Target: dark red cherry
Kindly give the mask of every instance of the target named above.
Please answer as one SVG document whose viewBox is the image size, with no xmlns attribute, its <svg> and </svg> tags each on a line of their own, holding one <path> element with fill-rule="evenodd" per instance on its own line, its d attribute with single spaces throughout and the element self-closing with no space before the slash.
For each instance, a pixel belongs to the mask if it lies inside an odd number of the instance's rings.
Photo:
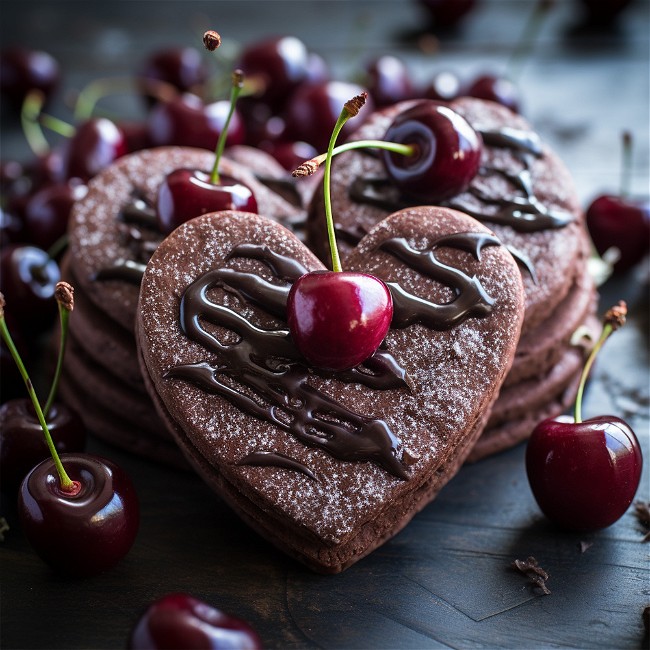
<svg viewBox="0 0 650 650">
<path fill-rule="evenodd" d="M 336 81 L 329 81 L 324 83 L 303 85 L 296 90 L 289 100 L 284 118 L 286 126 L 284 137 L 289 139 L 306 141 L 320 151 L 326 150 L 329 142 L 330 135 L 339 116 L 341 108 L 350 98 L 361 94 L 365 91 L 358 85 L 346 82 Z M 344 138 L 361 125 L 374 109 L 373 101 L 369 97 L 366 102 L 364 111 L 343 127 L 341 138 Z"/>
<path fill-rule="evenodd" d="M 85 196 L 87 188 L 80 180 L 75 178 L 63 183 L 46 186 L 37 192 L 30 198 L 25 207 L 25 226 L 30 243 L 42 249 L 48 249 L 66 233 L 71 209 L 75 201 L 79 200 Z"/>
<path fill-rule="evenodd" d="M 60 280 L 60 271 L 57 263 L 43 250 L 32 246 L 11 245 L 2 250 L 0 257 L 0 290 L 4 295 L 8 304 L 12 305 L 12 317 L 18 328 L 25 334 L 41 332 L 49 328 L 57 312 L 57 305 L 54 299 L 55 284 Z"/>
<path fill-rule="evenodd" d="M 0 403 L 4 403 L 24 395 L 24 383 L 17 366 L 10 352 L 5 343 L 4 339 L 0 338 Z M 5 318 L 12 334 L 13 341 L 22 359 L 24 360 L 28 359 L 30 348 L 26 343 L 19 329 L 13 325 L 11 314 L 5 314 Z M 0 484 L 3 478 L 0 474 Z"/>
<path fill-rule="evenodd" d="M 475 6 L 477 0 L 418 0 L 419 4 L 424 8 L 427 13 L 432 29 L 449 29 L 458 25 Z"/>
<path fill-rule="evenodd" d="M 449 108 L 436 102 L 424 100 L 397 115 L 387 130 L 384 139 L 391 142 L 413 145 L 417 148 L 412 157 L 385 151 L 381 152 L 383 162 L 391 179 L 406 194 L 420 200 L 435 202 L 450 198 L 464 191 L 478 172 L 482 149 L 482 139 L 463 117 Z"/>
<path fill-rule="evenodd" d="M 127 554 L 135 539 L 139 523 L 139 505 L 134 487 L 126 472 L 110 461 L 93 454 L 61 454 L 61 461 L 71 480 L 79 484 L 76 494 L 63 491 L 52 459 L 45 460 L 34 468 L 24 479 L 19 490 L 18 508 L 21 525 L 26 537 L 39 556 L 54 569 L 67 575 L 88 576 L 99 573 L 113 566 Z"/>
<path fill-rule="evenodd" d="M 219 136 L 225 124 L 230 108 L 230 102 L 226 100 L 205 104 L 199 97 L 186 93 L 167 102 L 158 104 L 152 111 L 149 117 L 149 135 L 152 146 L 172 145 L 196 147 L 214 150 Z M 239 113 L 234 111 L 229 127 L 226 146 L 245 143 L 245 128 Z"/>
<path fill-rule="evenodd" d="M 501 77 L 488 74 L 484 74 L 474 79 L 465 89 L 463 94 L 472 97 L 495 102 L 507 107 L 514 112 L 519 113 L 520 109 L 521 100 L 519 91 L 517 87 L 512 81 L 505 77 Z"/>
<path fill-rule="evenodd" d="M 127 153 L 127 145 L 123 134 L 114 122 L 105 118 L 92 118 L 77 126 L 75 135 L 68 142 L 65 151 L 65 172 L 66 178 L 78 178 L 84 181 L 88 181 L 111 164 L 114 160 Z"/>
<path fill-rule="evenodd" d="M 13 243 L 25 242 L 27 236 L 26 234 L 23 220 L 11 213 L 1 208 L 0 209 L 0 248 L 3 248 Z"/>
<path fill-rule="evenodd" d="M 259 147 L 270 154 L 288 171 L 292 171 L 305 161 L 317 156 L 319 152 L 311 145 L 303 141 L 275 141 L 262 143 Z"/>
<path fill-rule="evenodd" d="M 392 55 L 384 54 L 370 61 L 366 67 L 367 79 L 366 88 L 377 107 L 387 106 L 414 97 L 415 91 L 407 66 L 401 59 Z"/>
<path fill-rule="evenodd" d="M 392 297 L 388 288 L 381 280 L 369 274 L 346 272 L 323 271 L 308 273 L 302 276 L 292 285 L 287 302 L 287 320 L 294 343 L 303 356 L 313 365 L 320 368 L 338 371 L 355 367 L 371 356 L 377 349 L 385 337 L 391 322 L 393 311 Z"/>
<path fill-rule="evenodd" d="M 45 441 L 42 429 L 35 413 L 31 400 L 27 398 L 21 398 L 4 403 L 0 409 L 0 483 L 3 490 L 15 493 L 21 482 L 30 470 L 43 460 L 50 458 L 50 453 Z M 47 425 L 58 453 L 79 452 L 84 450 L 86 442 L 86 429 L 78 413 L 61 402 L 54 402 L 46 419 Z M 19 377 L 19 386 L 25 390 Z"/>
<path fill-rule="evenodd" d="M 310 54 L 305 44 L 295 36 L 283 36 L 269 38 L 250 44 L 243 50 L 237 67 L 243 71 L 246 78 L 258 87 L 259 91 L 255 95 L 255 99 L 269 106 L 273 112 L 278 112 L 285 104 L 289 95 L 310 77 L 313 72 L 314 60 L 310 58 Z"/>
<path fill-rule="evenodd" d="M 159 599 L 150 605 L 132 630 L 128 644 L 129 650 L 176 650 L 180 648 L 191 650 L 211 649 L 216 650 L 261 650 L 262 645 L 258 635 L 248 624 L 215 608 L 208 604 L 184 593 L 173 593 Z"/>
<path fill-rule="evenodd" d="M 140 76 L 146 91 L 146 81 L 156 82 L 161 81 L 171 85 L 180 92 L 195 92 L 200 91 L 206 82 L 209 75 L 206 63 L 200 51 L 193 47 L 172 47 L 152 53 L 145 61 Z M 146 98 L 151 99 L 151 93 L 145 93 Z"/>
<path fill-rule="evenodd" d="M 442 101 L 451 101 L 460 95 L 461 89 L 461 81 L 455 73 L 448 71 L 441 71 L 432 76 L 425 84 L 421 91 L 422 97 L 433 100 Z"/>
<path fill-rule="evenodd" d="M 31 191 L 34 192 L 43 187 L 51 184 L 64 182 L 66 180 L 65 159 L 65 150 L 68 145 L 67 141 L 64 147 L 52 149 L 46 153 L 37 157 L 26 166 L 27 173 L 32 182 Z"/>
<path fill-rule="evenodd" d="M 167 234 L 189 219 L 211 212 L 226 210 L 238 210 L 257 213 L 257 203 L 252 191 L 244 184 L 230 177 L 220 175 L 219 183 L 211 183 L 210 174 L 202 171 L 190 169 L 177 169 L 168 174 L 159 187 L 157 198 L 157 211 L 158 225 L 161 231 Z"/>
<path fill-rule="evenodd" d="M 587 209 L 586 215 L 587 225 L 596 250 L 601 256 L 609 249 L 613 247 L 620 251 L 620 256 L 614 267 L 615 272 L 623 272 L 633 267 L 650 252 L 650 200 L 630 198 L 613 195 L 602 195 L 594 200 Z"/>
<path fill-rule="evenodd" d="M 125 139 L 127 152 L 131 153 L 145 149 L 151 146 L 149 127 L 148 122 L 128 121 L 119 121 L 118 126 L 122 132 Z"/>
<path fill-rule="evenodd" d="M 3 48 L 0 54 L 0 89 L 2 97 L 9 99 L 14 106 L 19 109 L 28 93 L 33 90 L 38 90 L 43 93 L 45 100 L 49 98 L 59 85 L 60 79 L 60 67 L 56 60 L 47 52 L 16 46 Z"/>
<path fill-rule="evenodd" d="M 528 443 L 526 454 L 526 467 L 531 489 L 541 510 L 551 520 L 566 529 L 588 531 L 610 526 L 623 515 L 633 500 L 640 480 L 642 465 L 642 455 L 637 438 L 627 423 L 615 416 L 599 416 L 575 424 L 572 419 L 544 420 L 534 430 Z"/>
</svg>

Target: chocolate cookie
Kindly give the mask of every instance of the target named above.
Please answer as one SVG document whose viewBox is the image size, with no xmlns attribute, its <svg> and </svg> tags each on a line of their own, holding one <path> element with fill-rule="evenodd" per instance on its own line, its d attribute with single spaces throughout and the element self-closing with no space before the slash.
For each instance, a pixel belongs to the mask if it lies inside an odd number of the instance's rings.
<svg viewBox="0 0 650 650">
<path fill-rule="evenodd" d="M 398 532 L 454 475 L 474 445 L 514 357 L 523 317 L 524 297 L 520 273 L 514 259 L 487 228 L 465 215 L 443 208 L 426 207 L 401 211 L 380 222 L 349 255 L 346 269 L 373 273 L 388 283 L 395 305 L 393 324 L 381 348 L 361 366 L 338 374 L 310 367 L 294 347 L 286 325 L 286 299 L 292 282 L 306 272 L 325 268 L 291 232 L 270 219 L 237 212 L 213 213 L 185 223 L 160 244 L 147 266 L 141 286 L 137 337 L 145 381 L 157 408 L 195 469 L 249 524 L 283 550 L 318 571 L 332 573 L 345 569 Z"/>
<path fill-rule="evenodd" d="M 519 262 L 526 294 L 526 310 L 521 339 L 506 386 L 515 386 L 526 380 L 542 382 L 569 350 L 571 336 L 577 328 L 591 322 L 596 306 L 596 290 L 587 270 L 589 241 L 576 192 L 566 167 L 539 137 L 525 119 L 494 103 L 471 98 L 461 98 L 448 105 L 464 117 L 482 137 L 483 149 L 479 170 L 468 189 L 443 203 L 477 218 L 491 228 Z M 343 259 L 359 238 L 396 208 L 411 203 L 390 180 L 379 157 L 371 151 L 355 150 L 336 156 L 332 166 L 332 207 Z M 311 204 L 308 219 L 308 244 L 324 261 L 329 255 L 325 226 L 323 195 L 320 189 Z M 373 113 L 355 133 L 353 139 L 382 139 L 395 116 L 415 103 L 411 100 Z M 517 426 L 517 437 L 499 436 L 504 448 L 518 442 L 532 430 Z M 557 405 L 556 394 L 548 393 L 549 404 Z M 539 405 L 531 402 L 529 412 L 539 412 Z M 522 399 L 532 393 L 521 390 Z M 551 416 L 560 412 L 550 408 Z"/>
</svg>

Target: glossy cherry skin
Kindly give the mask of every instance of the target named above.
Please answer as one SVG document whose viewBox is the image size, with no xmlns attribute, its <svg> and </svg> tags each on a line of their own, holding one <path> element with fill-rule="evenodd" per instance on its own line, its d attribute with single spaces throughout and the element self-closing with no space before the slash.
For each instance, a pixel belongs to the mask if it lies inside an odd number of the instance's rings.
<svg viewBox="0 0 650 650">
<path fill-rule="evenodd" d="M 609 248 L 616 247 L 620 252 L 620 258 L 614 265 L 614 271 L 623 272 L 633 267 L 650 252 L 650 200 L 628 198 L 612 195 L 602 195 L 594 200 L 587 209 L 586 216 L 586 223 L 594 245 L 599 254 L 603 255 Z"/>
<path fill-rule="evenodd" d="M 317 156 L 319 152 L 311 145 L 303 141 L 274 141 L 263 143 L 259 147 L 270 154 L 288 171 L 293 171 L 305 161 Z"/>
<path fill-rule="evenodd" d="M 3 490 L 15 493 L 27 473 L 40 462 L 50 457 L 50 453 L 45 441 L 42 429 L 34 411 L 31 400 L 26 397 L 5 402 L 0 409 L 0 483 Z M 58 453 L 80 452 L 85 449 L 87 435 L 85 426 L 77 412 L 61 402 L 55 402 L 46 418 L 48 427 Z"/>
<path fill-rule="evenodd" d="M 526 468 L 531 489 L 542 512 L 552 521 L 564 528 L 579 531 L 597 530 L 611 525 L 623 515 L 633 500 L 640 480 L 642 465 L 642 455 L 637 438 L 627 423 L 615 416 L 600 416 L 576 423 L 566 418 L 543 420 L 533 431 L 526 450 Z"/>
<path fill-rule="evenodd" d="M 424 86 L 421 93 L 424 98 L 439 101 L 451 101 L 460 95 L 461 91 L 461 81 L 455 73 L 448 71 L 440 71 L 431 77 Z"/>
<path fill-rule="evenodd" d="M 188 220 L 206 213 L 227 210 L 236 210 L 257 213 L 257 203 L 252 191 L 244 184 L 228 176 L 220 175 L 220 182 L 216 184 L 210 181 L 210 174 L 196 169 L 177 169 L 167 175 L 159 187 L 156 206 L 158 227 L 166 235 Z"/>
<path fill-rule="evenodd" d="M 386 106 L 415 97 L 415 90 L 407 66 L 402 60 L 392 55 L 385 54 L 374 59 L 365 67 L 368 76 L 367 89 L 377 107 Z"/>
<path fill-rule="evenodd" d="M 144 63 L 140 77 L 144 81 L 145 91 L 147 81 L 162 81 L 175 87 L 179 92 L 198 91 L 203 87 L 209 76 L 206 64 L 201 53 L 195 47 L 172 47 L 152 53 Z M 148 100 L 152 99 L 151 94 L 145 94 Z"/>
<path fill-rule="evenodd" d="M 30 243 L 40 248 L 47 250 L 66 233 L 71 210 L 74 203 L 84 197 L 88 188 L 78 179 L 71 179 L 70 181 L 46 186 L 31 196 L 25 207 L 25 226 Z"/>
<path fill-rule="evenodd" d="M 91 118 L 78 126 L 75 134 L 69 141 L 65 151 L 65 174 L 67 178 L 78 178 L 84 181 L 88 181 L 118 158 L 127 153 L 127 144 L 123 133 L 115 123 L 105 118 Z"/>
<path fill-rule="evenodd" d="M 301 140 L 309 143 L 321 152 L 327 149 L 331 133 L 345 103 L 352 98 L 364 92 L 363 88 L 356 84 L 339 81 L 329 81 L 324 83 L 303 85 L 294 92 L 288 104 L 284 118 L 286 129 L 284 135 L 285 139 Z M 345 138 L 363 123 L 368 115 L 374 110 L 374 103 L 369 96 L 362 111 L 346 123 L 341 132 L 341 138 Z"/>
<path fill-rule="evenodd" d="M 71 576 L 91 576 L 104 571 L 113 566 L 127 554 L 135 539 L 139 524 L 139 504 L 133 484 L 127 474 L 113 462 L 95 455 L 78 453 L 61 455 L 61 460 L 70 478 L 81 483 L 78 494 L 69 495 L 62 491 L 57 473 L 52 459 L 45 460 L 30 471 L 22 482 L 18 497 L 18 512 L 22 528 L 28 540 L 38 555 L 55 570 Z"/>
<path fill-rule="evenodd" d="M 38 90 L 43 93 L 45 100 L 49 99 L 60 83 L 60 67 L 57 61 L 47 52 L 16 46 L 3 48 L 0 54 L 0 88 L 2 96 L 10 100 L 15 107 L 19 110 L 28 93 L 33 90 Z"/>
<path fill-rule="evenodd" d="M 521 105 L 521 99 L 519 91 L 517 87 L 513 82 L 506 78 L 487 74 L 476 77 L 465 89 L 464 94 L 468 96 L 495 102 L 500 104 L 508 108 L 514 112 L 519 113 Z"/>
<path fill-rule="evenodd" d="M 152 111 L 149 117 L 149 136 L 152 146 L 174 145 L 196 147 L 214 150 L 230 109 L 230 102 L 226 100 L 206 104 L 197 96 L 186 93 L 167 102 L 158 104 Z M 245 142 L 245 127 L 239 113 L 235 110 L 230 123 L 226 140 L 226 147 Z"/>
<path fill-rule="evenodd" d="M 161 598 L 150 605 L 132 630 L 128 645 L 129 650 L 175 650 L 182 648 L 186 650 L 261 650 L 262 645 L 258 635 L 248 624 L 241 620 L 226 614 L 202 601 L 183 593 L 172 593 Z"/>
<path fill-rule="evenodd" d="M 287 302 L 287 320 L 292 338 L 299 351 L 311 364 L 319 368 L 337 371 L 353 368 L 369 358 L 377 349 L 386 336 L 392 319 L 393 309 L 392 297 L 388 288 L 381 280 L 369 274 L 346 272 L 319 271 L 305 274 L 292 285 Z"/>
<path fill-rule="evenodd" d="M 309 79 L 313 63 L 310 59 L 310 54 L 305 44 L 295 36 L 282 36 L 265 39 L 251 44 L 243 50 L 237 67 L 241 69 L 247 78 L 260 86 L 259 91 L 255 95 L 255 99 L 269 106 L 274 113 L 280 110 L 284 105 L 288 97 L 296 88 Z"/>
<path fill-rule="evenodd" d="M 3 249 L 0 255 L 0 290 L 4 294 L 7 304 L 6 311 L 10 312 L 15 323 L 25 335 L 43 331 L 49 327 L 57 313 L 57 306 L 54 296 L 55 284 L 61 279 L 58 265 L 44 250 L 31 246 L 11 245 Z"/>
<path fill-rule="evenodd" d="M 417 146 L 417 152 L 410 157 L 382 150 L 382 158 L 388 175 L 404 194 L 423 201 L 436 202 L 450 198 L 464 191 L 478 172 L 482 150 L 482 138 L 464 118 L 449 108 L 436 102 L 424 100 L 397 115 L 387 130 L 384 140 Z"/>
</svg>

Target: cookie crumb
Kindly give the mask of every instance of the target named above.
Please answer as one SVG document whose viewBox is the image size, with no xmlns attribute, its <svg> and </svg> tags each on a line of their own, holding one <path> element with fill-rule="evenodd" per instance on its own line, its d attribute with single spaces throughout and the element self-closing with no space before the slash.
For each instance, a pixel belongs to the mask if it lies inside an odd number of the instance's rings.
<svg viewBox="0 0 650 650">
<path fill-rule="evenodd" d="M 549 575 L 539 566 L 537 561 L 533 556 L 529 556 L 526 560 L 520 560 L 516 559 L 513 561 L 511 566 L 528 577 L 534 584 L 537 587 L 546 595 L 550 594 L 551 592 L 546 585 L 546 581 L 549 579 Z"/>
<path fill-rule="evenodd" d="M 593 544 L 593 542 L 581 541 L 580 541 L 578 545 L 578 546 L 580 553 L 585 553 Z"/>
</svg>

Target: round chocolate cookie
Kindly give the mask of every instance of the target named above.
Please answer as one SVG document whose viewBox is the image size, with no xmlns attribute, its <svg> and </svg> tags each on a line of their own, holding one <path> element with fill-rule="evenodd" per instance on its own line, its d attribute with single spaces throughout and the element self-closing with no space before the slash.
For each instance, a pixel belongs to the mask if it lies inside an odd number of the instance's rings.
<svg viewBox="0 0 650 650">
<path fill-rule="evenodd" d="M 467 120 L 483 141 L 479 170 L 467 189 L 441 203 L 475 217 L 489 227 L 519 262 L 526 295 L 526 309 L 521 338 L 510 374 L 505 381 L 510 399 L 517 386 L 529 381 L 543 384 L 555 365 L 568 356 L 572 332 L 591 321 L 596 307 L 596 290 L 587 268 L 590 247 L 582 213 L 572 180 L 565 166 L 522 117 L 497 104 L 473 98 L 460 98 L 447 105 Z M 407 198 L 390 179 L 380 156 L 374 150 L 352 150 L 333 159 L 331 183 L 332 210 L 343 262 L 361 236 L 396 209 L 423 202 Z M 315 194 L 308 215 L 308 243 L 321 259 L 329 260 L 329 253 L 325 225 L 323 193 L 321 188 Z M 373 113 L 352 136 L 353 140 L 382 139 L 396 116 L 418 102 L 410 100 Z M 527 414 L 542 412 L 540 404 L 533 400 L 531 391 L 521 388 L 522 407 L 508 424 L 513 425 Z M 518 436 L 499 436 L 498 441 L 506 448 L 526 437 L 533 429 L 513 426 Z M 560 407 L 555 395 L 549 392 L 546 412 L 557 416 Z M 567 386 L 574 386 L 574 375 L 565 377 Z M 490 450 L 499 451 L 498 444 L 491 444 Z M 568 387 L 565 397 L 572 393 Z"/>
<path fill-rule="evenodd" d="M 161 243 L 147 266 L 141 288 L 137 338 L 145 383 L 157 408 L 194 468 L 249 524 L 283 550 L 318 571 L 332 573 L 345 569 L 398 532 L 454 475 L 476 442 L 514 357 L 524 312 L 524 297 L 520 271 L 510 253 L 489 230 L 470 217 L 446 208 L 424 207 L 401 211 L 382 221 L 364 237 L 347 259 L 347 270 L 374 274 L 386 281 L 393 299 L 394 315 L 390 331 L 376 353 L 357 368 L 336 373 L 311 366 L 296 350 L 286 325 L 286 301 L 292 283 L 305 272 L 323 270 L 323 265 L 292 233 L 271 219 L 231 211 L 205 215 L 182 225 Z"/>
</svg>

